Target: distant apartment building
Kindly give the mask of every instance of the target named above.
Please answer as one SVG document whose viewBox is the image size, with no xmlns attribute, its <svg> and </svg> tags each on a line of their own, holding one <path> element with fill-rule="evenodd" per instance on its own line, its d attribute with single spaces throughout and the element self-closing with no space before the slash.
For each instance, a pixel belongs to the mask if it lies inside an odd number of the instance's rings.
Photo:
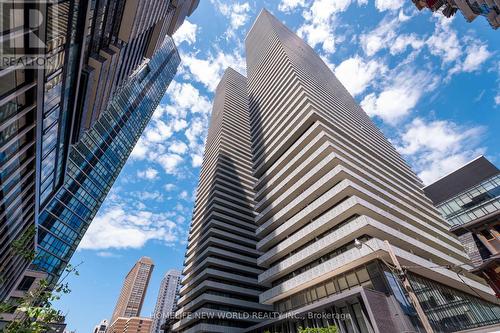
<svg viewBox="0 0 500 333">
<path fill-rule="evenodd" d="M 419 11 L 426 8 L 434 12 L 436 12 L 448 18 L 454 15 L 458 11 L 460 11 L 468 22 L 471 22 L 479 16 L 483 16 L 488 22 L 492 28 L 497 29 L 500 25 L 500 0 L 412 0 Z"/>
<path fill-rule="evenodd" d="M 475 268 L 470 271 L 484 278 L 496 293 L 497 297 L 500 297 L 500 170 L 483 156 L 480 156 L 430 185 L 424 188 L 425 193 L 433 202 L 449 224 L 452 232 L 459 237 Z"/>
<path fill-rule="evenodd" d="M 112 315 L 110 322 L 112 326 L 118 317 L 123 317 L 127 318 L 140 316 L 141 311 L 149 283 L 152 272 L 154 268 L 154 263 L 149 257 L 141 257 L 129 272 L 125 279 L 116 305 Z"/>
<path fill-rule="evenodd" d="M 161 83 L 151 82 L 158 91 L 165 91 L 178 65 L 178 55 L 170 37 L 196 8 L 200 0 L 63 0 L 59 1 L 1 1 L 0 6 L 0 40 L 0 182 L 0 300 L 4 300 L 31 262 L 19 252 L 40 250 L 45 262 L 42 266 L 39 259 L 33 269 L 49 269 L 49 279 L 56 281 L 62 268 L 66 265 L 93 217 L 87 208 L 95 212 L 114 181 L 113 176 L 92 176 L 82 187 L 76 177 L 87 177 L 71 169 L 70 155 L 77 160 L 80 153 L 88 167 L 104 167 L 103 174 L 114 173 L 129 155 L 116 150 L 112 153 L 103 152 L 124 127 L 132 147 L 136 136 L 140 135 L 151 114 L 146 109 L 155 109 L 162 96 L 157 96 L 151 101 L 142 105 L 135 124 L 125 124 L 122 115 L 108 111 L 114 105 L 126 103 L 119 95 L 124 89 L 142 101 L 143 93 L 151 97 L 151 87 L 130 83 L 149 58 L 165 59 L 165 47 L 177 54 L 169 56 L 169 66 L 156 68 L 148 67 L 147 71 L 161 69 L 157 75 L 148 75 Z M 102 132 L 103 113 L 122 122 L 107 134 Z M 111 154 L 112 165 L 105 161 L 97 162 L 95 154 Z M 89 150 L 73 148 L 86 139 Z M 80 196 L 76 200 L 67 196 Z"/>
<path fill-rule="evenodd" d="M 92 333 L 106 333 L 107 327 L 108 329 L 109 324 L 107 320 L 102 320 L 99 324 L 95 326 L 94 331 L 93 329 Z"/>
<path fill-rule="evenodd" d="M 396 258 L 405 268 L 413 290 L 435 332 L 452 332 L 469 329 L 483 332 L 485 327 L 500 324 L 500 310 L 493 292 L 483 279 L 466 271 L 472 268 L 459 240 L 448 231 L 448 226 L 422 190 L 423 184 L 314 50 L 267 11 L 263 9 L 246 37 L 247 79 L 230 68 L 226 71 L 216 91 L 187 249 L 176 323 L 172 326 L 175 332 L 298 332 L 300 328 L 337 326 L 340 332 L 380 333 L 421 332 L 423 328 L 398 274 L 394 274 L 385 240 L 389 242 Z"/>
<path fill-rule="evenodd" d="M 160 329 L 174 314 L 176 309 L 179 296 L 181 273 L 179 270 L 173 269 L 167 272 L 161 282 L 156 304 L 153 315 L 152 333 L 160 333 L 164 330 Z"/>
</svg>

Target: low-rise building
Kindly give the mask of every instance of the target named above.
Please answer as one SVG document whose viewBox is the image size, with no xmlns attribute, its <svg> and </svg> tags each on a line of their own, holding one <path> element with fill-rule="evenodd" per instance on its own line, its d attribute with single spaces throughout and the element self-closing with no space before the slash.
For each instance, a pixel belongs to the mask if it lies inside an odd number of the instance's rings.
<svg viewBox="0 0 500 333">
<path fill-rule="evenodd" d="M 483 156 L 480 156 L 430 185 L 424 188 L 424 192 L 433 202 L 450 225 L 450 231 L 457 235 L 461 241 L 475 268 L 471 271 L 487 280 L 494 291 L 500 298 L 500 170 Z"/>
<path fill-rule="evenodd" d="M 153 320 L 149 318 L 139 317 L 133 317 L 129 318 L 125 317 L 118 317 L 107 330 L 107 333 L 150 333 L 153 321 Z"/>
</svg>

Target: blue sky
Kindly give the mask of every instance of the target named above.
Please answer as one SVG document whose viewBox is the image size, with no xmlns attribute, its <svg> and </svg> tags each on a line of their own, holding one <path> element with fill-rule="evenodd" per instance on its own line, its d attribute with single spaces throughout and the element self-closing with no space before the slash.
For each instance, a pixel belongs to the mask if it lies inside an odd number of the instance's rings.
<svg viewBox="0 0 500 333">
<path fill-rule="evenodd" d="M 230 66 L 245 74 L 244 36 L 261 8 L 266 7 L 314 47 L 358 101 L 427 184 L 480 154 L 484 154 L 498 165 L 500 161 L 499 135 L 500 131 L 500 31 L 494 31 L 481 16 L 469 25 L 459 12 L 452 20 L 433 15 L 428 11 L 417 12 L 410 0 L 296 0 L 236 1 L 202 0 L 197 10 L 180 29 L 175 38 L 184 61 L 175 80 L 168 89 L 162 102 L 84 238 L 72 260 L 73 265 L 82 262 L 80 276 L 69 279 L 73 292 L 56 305 L 67 314 L 68 328 L 79 332 L 89 332 L 101 319 L 110 318 L 125 275 L 139 257 L 144 255 L 152 258 L 156 265 L 145 302 L 142 315 L 147 316 L 153 311 L 161 277 L 169 268 L 181 268 L 183 260 L 194 197 L 214 90 L 225 68 Z"/>
</svg>

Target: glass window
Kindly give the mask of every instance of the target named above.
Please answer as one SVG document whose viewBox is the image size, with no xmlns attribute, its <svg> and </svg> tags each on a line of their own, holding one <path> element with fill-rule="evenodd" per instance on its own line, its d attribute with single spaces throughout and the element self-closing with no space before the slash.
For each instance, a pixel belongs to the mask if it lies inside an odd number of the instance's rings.
<svg viewBox="0 0 500 333">
<path fill-rule="evenodd" d="M 337 279 L 339 287 L 341 291 L 347 289 L 348 289 L 348 285 L 345 277 L 343 276 L 342 276 Z"/>
<path fill-rule="evenodd" d="M 34 281 L 35 281 L 35 277 L 28 276 L 24 276 L 17 288 L 17 290 L 22 291 L 28 291 L 31 287 Z"/>
<path fill-rule="evenodd" d="M 0 77 L 0 97 L 4 97 L 15 90 L 26 82 L 26 73 L 24 69 L 18 69 L 16 70 L 12 70 Z"/>
<path fill-rule="evenodd" d="M 9 125 L 1 131 L 0 132 L 0 148 L 12 139 L 19 133 L 23 131 L 28 124 L 28 119 L 24 116 L 17 120 L 16 120 Z"/>
<path fill-rule="evenodd" d="M 488 240 L 493 240 L 495 238 L 488 229 L 484 229 L 480 231 L 481 235 L 482 235 Z"/>
<path fill-rule="evenodd" d="M 349 286 L 349 287 L 353 287 L 358 285 L 359 284 L 356 276 L 355 272 L 353 272 L 346 275 L 346 279 Z"/>
<path fill-rule="evenodd" d="M 334 294 L 336 291 L 335 286 L 332 280 L 331 280 L 327 282 L 326 285 L 327 294 L 330 295 Z"/>
<path fill-rule="evenodd" d="M 324 285 L 321 285 L 317 287 L 316 290 L 318 298 L 319 299 L 323 298 L 327 296 L 326 290 Z"/>
<path fill-rule="evenodd" d="M 43 180 L 53 171 L 55 164 L 55 155 L 56 151 L 55 148 L 52 152 L 45 157 L 42 162 L 42 166 L 41 179 Z"/>
<path fill-rule="evenodd" d="M 370 280 L 370 278 L 368 274 L 368 272 L 365 267 L 361 268 L 362 269 L 357 270 L 356 274 L 359 281 L 361 283 L 365 282 Z"/>
<path fill-rule="evenodd" d="M 2 34 L 10 31 L 14 31 L 24 26 L 24 11 L 19 7 L 19 3 L 15 5 L 13 1 L 2 1 L 2 6 L 1 15 L 2 13 L 0 28 L 0 33 Z"/>
<path fill-rule="evenodd" d="M 316 294 L 316 290 L 314 288 L 310 288 L 312 289 L 309 289 L 309 291 L 311 302 L 313 302 L 317 300 L 318 298 Z"/>
</svg>

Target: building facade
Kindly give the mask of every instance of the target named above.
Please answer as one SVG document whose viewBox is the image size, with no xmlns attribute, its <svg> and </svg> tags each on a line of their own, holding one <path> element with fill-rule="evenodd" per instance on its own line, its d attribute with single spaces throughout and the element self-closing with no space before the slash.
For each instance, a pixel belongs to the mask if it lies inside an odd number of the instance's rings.
<svg viewBox="0 0 500 333">
<path fill-rule="evenodd" d="M 0 313 L 0 329 L 4 329 L 7 324 L 16 319 L 22 319 L 24 316 L 24 314 L 17 311 L 17 306 L 19 303 L 19 301 L 25 297 L 27 293 L 34 292 L 39 288 L 41 280 L 46 279 L 47 275 L 46 273 L 38 271 L 33 271 L 28 269 L 24 273 L 18 280 L 15 285 L 15 288 L 12 289 L 6 299 L 5 303 L 12 305 L 8 312 L 4 313 Z"/>
<path fill-rule="evenodd" d="M 48 265 L 50 277 L 57 281 L 57 270 L 49 266 L 58 265 L 73 253 L 68 248 L 76 248 L 94 213 L 73 211 L 79 208 L 63 201 L 64 209 L 59 205 L 61 195 L 83 191 L 73 180 L 77 177 L 88 177 L 80 172 L 75 176 L 74 162 L 83 151 L 101 149 L 100 145 L 110 145 L 116 134 L 100 134 L 104 112 L 108 112 L 108 118 L 121 116 L 108 110 L 113 103 L 127 103 L 119 93 L 131 88 L 130 81 L 148 60 L 159 54 L 159 59 L 165 56 L 164 47 L 176 49 L 169 37 L 198 6 L 199 0 L 66 0 L 62 1 L 3 1 L 0 5 L 0 14 L 3 18 L 0 23 L 0 162 L 0 300 L 4 300 L 20 276 L 30 264 L 30 258 L 22 253 L 49 248 L 47 241 L 53 244 L 53 262 L 41 265 L 39 261 L 31 268 L 42 269 Z M 114 178 L 109 176 L 127 155 L 127 147 L 122 152 L 115 150 L 112 162 L 103 162 L 113 169 L 104 172 L 104 179 L 87 180 L 87 185 L 94 187 L 89 198 L 80 197 L 89 210 L 97 210 L 101 200 L 99 196 L 108 191 Z M 143 119 L 138 120 L 134 126 L 118 125 L 129 130 L 132 144 L 142 128 L 142 120 L 149 120 L 145 108 L 141 111 Z M 158 79 L 160 85 L 167 84 L 162 76 L 170 77 L 178 59 L 177 55 L 171 57 L 171 66 L 160 75 L 149 75 Z M 52 211 L 57 221 L 47 217 L 47 211 Z M 139 88 L 127 92 L 142 96 Z M 90 139 L 89 131 L 100 132 Z M 163 92 L 165 88 L 155 85 L 154 90 L 159 89 Z M 53 234 L 45 241 L 47 231 Z M 39 224 L 44 224 L 46 229 L 39 229 Z M 94 158 L 88 154 L 83 159 Z M 107 143 L 99 142 L 106 137 Z M 148 106 L 155 109 L 154 102 Z"/>
<path fill-rule="evenodd" d="M 426 195 L 431 199 L 450 226 L 450 231 L 457 235 L 461 241 L 474 266 L 473 272 L 487 280 L 498 297 L 500 297 L 500 170 L 482 155 L 432 184 L 424 188 Z"/>
<path fill-rule="evenodd" d="M 254 201 L 244 212 L 254 219 L 257 258 L 259 303 L 273 310 L 271 317 L 261 316 L 263 309 L 248 316 L 253 319 L 267 318 L 250 326 L 248 320 L 242 325 L 241 316 L 212 322 L 180 319 L 174 326 L 176 332 L 297 332 L 300 327 L 318 327 L 337 326 L 341 332 L 397 332 L 422 330 L 416 312 L 392 267 L 389 249 L 384 241 L 388 240 L 396 257 L 405 268 L 413 289 L 435 332 L 450 332 L 500 324 L 500 309 L 494 302 L 495 296 L 484 280 L 466 271 L 458 274 L 458 268 L 472 268 L 459 240 L 448 231 L 447 225 L 421 189 L 423 184 L 314 50 L 267 11 L 263 9 L 247 36 L 246 43 L 248 80 L 228 69 L 217 90 L 200 179 L 185 265 L 178 317 L 215 297 L 209 287 L 200 286 L 201 276 L 213 274 L 216 282 L 234 273 L 236 265 L 222 271 L 225 253 L 218 249 L 210 249 L 211 233 L 220 233 L 215 221 L 201 219 L 204 210 L 211 216 L 220 212 L 242 221 L 239 197 L 220 186 L 211 192 L 207 184 L 215 183 L 220 175 L 233 175 L 232 170 L 239 170 L 239 162 L 221 163 L 225 146 L 242 161 L 250 177 L 232 177 L 226 182 L 246 180 Z M 241 278 L 238 284 L 226 283 L 224 295 L 231 296 L 245 287 L 245 292 L 253 286 Z M 242 245 L 242 240 L 226 232 L 224 247 Z M 209 267 L 210 263 L 218 264 L 209 271 L 190 278 L 189 273 L 198 266 Z M 250 154 L 238 146 L 243 143 L 251 144 Z M 239 114 L 245 114 L 248 105 L 249 119 L 235 118 Z M 223 310 L 221 298 L 220 303 L 209 308 Z M 237 76 L 237 84 L 227 78 Z M 251 134 L 248 142 L 242 132 Z"/>
<path fill-rule="evenodd" d="M 71 127 L 71 115 L 76 97 L 76 72 L 83 36 L 82 22 L 85 12 L 76 0 L 56 1 L 3 1 L 0 5 L 1 19 L 0 68 L 0 229 L 0 300 L 5 299 L 19 277 L 29 264 L 29 258 L 18 252 L 35 250 L 35 229 L 34 224 L 40 208 L 48 197 L 54 194 L 64 178 L 65 157 L 68 153 L 69 134 Z"/>
<path fill-rule="evenodd" d="M 116 305 L 110 321 L 111 327 L 119 317 L 126 318 L 139 317 L 141 312 L 144 300 L 154 266 L 153 261 L 147 257 L 141 257 L 127 275 L 125 279 Z"/>
<path fill-rule="evenodd" d="M 191 332 L 219 331 L 249 327 L 259 321 L 255 319 L 242 317 L 231 320 L 226 318 L 228 313 L 258 312 L 270 310 L 270 307 L 259 303 L 258 294 L 265 289 L 259 284 L 258 275 L 264 271 L 257 266 L 257 259 L 261 253 L 256 250 L 254 199 L 253 185 L 255 181 L 252 175 L 251 162 L 251 148 L 249 118 L 246 95 L 246 79 L 232 69 L 228 69 L 217 87 L 201 171 L 185 261 L 178 305 L 179 321 L 173 325 L 173 330 Z M 202 317 L 210 314 L 215 316 L 209 319 Z"/>
<path fill-rule="evenodd" d="M 167 272 L 161 282 L 153 317 L 152 333 L 162 333 L 161 327 L 166 321 L 173 317 L 176 309 L 179 296 L 181 273 L 179 270 L 173 269 Z"/>
<path fill-rule="evenodd" d="M 137 317 L 118 317 L 106 331 L 108 333 L 151 333 L 153 320 L 149 318 Z"/>
<path fill-rule="evenodd" d="M 93 329 L 92 333 L 106 333 L 107 329 L 109 325 L 108 321 L 106 320 L 102 320 L 99 324 L 95 326 L 94 331 Z"/>
<path fill-rule="evenodd" d="M 471 22 L 479 16 L 483 16 L 494 30 L 500 27 L 500 0 L 421 0 L 412 0 L 419 11 L 425 8 L 449 18 L 454 15 L 458 11 L 460 11 L 468 22 Z"/>
<path fill-rule="evenodd" d="M 67 176 L 63 185 L 39 216 L 37 255 L 32 265 L 35 269 L 47 272 L 51 281 L 56 281 L 66 266 L 110 189 L 163 96 L 164 92 L 176 73 L 180 60 L 178 53 L 172 39 L 168 36 L 162 47 L 152 59 L 137 70 L 129 83 L 122 87 L 103 114 L 91 129 L 87 130 L 78 143 L 71 148 L 67 170 Z"/>
</svg>

